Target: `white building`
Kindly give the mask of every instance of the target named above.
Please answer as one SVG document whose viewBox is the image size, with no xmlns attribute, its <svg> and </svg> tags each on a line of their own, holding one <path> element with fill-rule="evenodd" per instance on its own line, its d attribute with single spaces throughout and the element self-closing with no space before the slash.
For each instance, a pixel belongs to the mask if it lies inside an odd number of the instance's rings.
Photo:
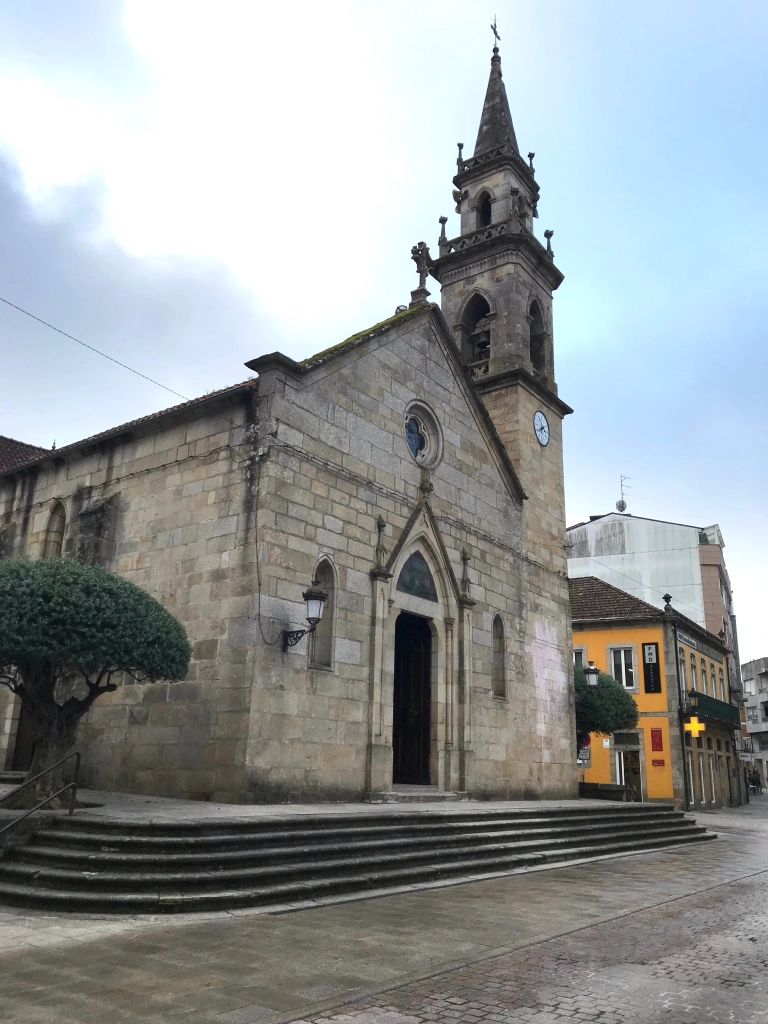
<svg viewBox="0 0 768 1024">
<path fill-rule="evenodd" d="M 594 576 L 650 604 L 663 609 L 667 593 L 675 609 L 715 635 L 723 634 L 732 653 L 729 657 L 729 686 L 738 693 L 741 689 L 736 625 L 730 583 L 723 555 L 724 541 L 718 525 L 701 527 L 615 513 L 592 517 L 588 521 L 568 528 L 568 574 L 570 578 Z"/>
</svg>

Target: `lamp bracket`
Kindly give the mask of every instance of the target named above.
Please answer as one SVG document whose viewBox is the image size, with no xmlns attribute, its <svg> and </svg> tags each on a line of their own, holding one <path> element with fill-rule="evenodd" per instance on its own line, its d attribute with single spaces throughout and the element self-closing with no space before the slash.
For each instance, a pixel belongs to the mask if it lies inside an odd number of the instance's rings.
<svg viewBox="0 0 768 1024">
<path fill-rule="evenodd" d="M 310 629 L 282 630 L 282 651 L 287 651 L 289 647 L 295 646 L 304 636 L 314 632 L 314 627 Z"/>
</svg>

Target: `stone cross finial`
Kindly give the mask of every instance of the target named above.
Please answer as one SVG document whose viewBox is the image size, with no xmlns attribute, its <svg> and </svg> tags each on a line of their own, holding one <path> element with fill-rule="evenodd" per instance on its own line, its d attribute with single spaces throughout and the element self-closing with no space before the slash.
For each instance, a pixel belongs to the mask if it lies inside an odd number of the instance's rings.
<svg viewBox="0 0 768 1024">
<path fill-rule="evenodd" d="M 411 257 L 416 264 L 419 277 L 419 287 L 411 292 L 411 307 L 426 303 L 426 300 L 430 293 L 426 288 L 426 281 L 429 269 L 433 262 L 430 256 L 428 247 L 425 242 L 421 241 L 411 249 Z"/>
<path fill-rule="evenodd" d="M 535 169 L 533 164 L 533 160 L 535 156 L 535 152 L 529 152 L 528 155 L 529 167 L 532 175 L 535 174 Z"/>
<path fill-rule="evenodd" d="M 447 217 L 441 216 L 439 220 L 441 228 L 438 244 L 441 257 L 442 256 L 445 248 L 447 247 L 447 240 L 445 227 L 447 222 Z"/>
<path fill-rule="evenodd" d="M 411 249 L 411 257 L 416 264 L 419 277 L 419 289 L 425 289 L 430 259 L 429 250 L 425 242 L 421 241 Z"/>
<path fill-rule="evenodd" d="M 457 165 L 461 168 L 463 164 L 463 152 L 464 144 L 460 142 L 457 144 L 458 150 Z"/>
<path fill-rule="evenodd" d="M 551 239 L 554 233 L 553 229 L 548 229 L 544 231 L 544 235 L 546 242 L 547 253 L 550 259 L 554 259 L 554 255 L 551 244 Z"/>
</svg>

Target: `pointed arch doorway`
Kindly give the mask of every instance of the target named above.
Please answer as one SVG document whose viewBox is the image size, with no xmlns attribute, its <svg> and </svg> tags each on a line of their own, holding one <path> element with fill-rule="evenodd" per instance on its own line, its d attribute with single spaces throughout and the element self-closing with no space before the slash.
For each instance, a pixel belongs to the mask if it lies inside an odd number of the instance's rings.
<svg viewBox="0 0 768 1024">
<path fill-rule="evenodd" d="M 432 630 L 427 619 L 402 611 L 395 624 L 394 689 L 393 696 L 393 784 L 430 785 L 431 672 L 432 658 Z"/>
</svg>

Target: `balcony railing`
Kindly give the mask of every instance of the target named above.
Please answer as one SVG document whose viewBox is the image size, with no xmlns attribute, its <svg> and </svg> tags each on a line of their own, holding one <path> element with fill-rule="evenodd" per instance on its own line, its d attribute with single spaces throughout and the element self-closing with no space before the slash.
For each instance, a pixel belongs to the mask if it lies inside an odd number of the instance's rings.
<svg viewBox="0 0 768 1024">
<path fill-rule="evenodd" d="M 728 726 L 738 727 L 740 723 L 739 707 L 733 705 L 699 692 L 698 697 L 698 707 L 696 713 L 699 718 Z"/>
</svg>

